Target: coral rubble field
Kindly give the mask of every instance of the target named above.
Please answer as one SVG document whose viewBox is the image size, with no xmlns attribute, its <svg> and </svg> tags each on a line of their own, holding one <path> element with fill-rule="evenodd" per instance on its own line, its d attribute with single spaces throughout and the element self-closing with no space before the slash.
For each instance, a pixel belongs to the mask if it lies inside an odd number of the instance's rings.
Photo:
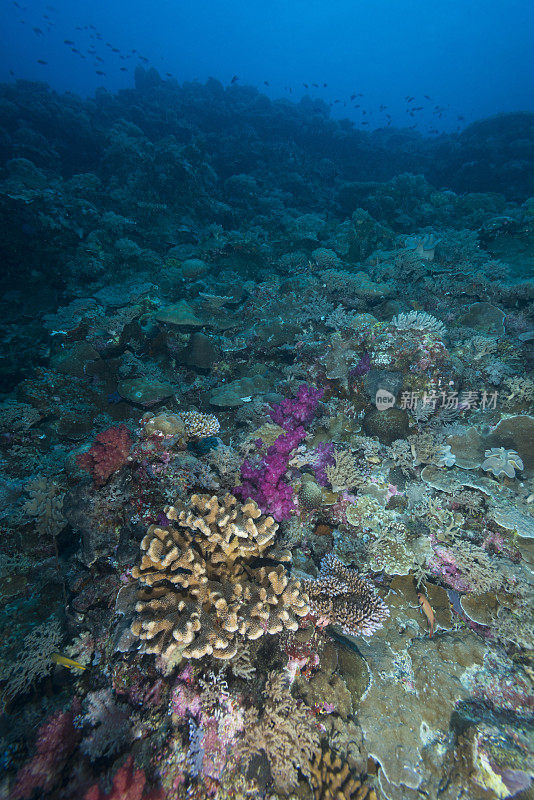
<svg viewBox="0 0 534 800">
<path fill-rule="evenodd" d="M 429 139 L 406 129 L 362 132 L 330 119 L 322 102 L 272 102 L 251 87 L 163 81 L 154 70 L 137 70 L 135 88 L 86 100 L 52 92 L 45 84 L 20 81 L 0 87 L 0 213 L 2 264 L 0 392 L 0 595 L 1 797 L 17 800 L 151 800 L 297 798 L 308 800 L 487 800 L 533 797 L 533 683 L 532 571 L 534 552 L 534 114 L 508 114 L 474 123 L 461 133 Z"/>
</svg>

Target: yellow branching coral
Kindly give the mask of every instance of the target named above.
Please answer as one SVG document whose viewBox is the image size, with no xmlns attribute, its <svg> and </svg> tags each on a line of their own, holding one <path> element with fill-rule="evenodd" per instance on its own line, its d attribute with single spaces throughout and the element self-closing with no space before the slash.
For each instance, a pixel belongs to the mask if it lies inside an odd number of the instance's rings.
<svg viewBox="0 0 534 800">
<path fill-rule="evenodd" d="M 287 561 L 290 553 L 276 553 L 273 549 L 277 526 L 272 517 L 263 516 L 255 502 L 249 501 L 242 506 L 232 494 L 221 497 L 194 494 L 184 508 L 166 507 L 165 512 L 170 524 L 164 527 L 152 526 L 140 544 L 143 554 L 140 565 L 132 572 L 141 585 L 136 606 L 137 615 L 132 625 L 132 632 L 142 640 L 145 652 L 160 654 L 166 662 L 180 654 L 184 657 L 198 659 L 208 655 L 222 660 L 235 657 L 240 639 L 256 639 L 266 633 L 273 634 L 298 628 L 297 617 L 305 616 L 310 608 L 299 582 L 289 577 L 282 562 L 275 566 L 252 566 L 253 558 L 265 555 Z"/>
</svg>

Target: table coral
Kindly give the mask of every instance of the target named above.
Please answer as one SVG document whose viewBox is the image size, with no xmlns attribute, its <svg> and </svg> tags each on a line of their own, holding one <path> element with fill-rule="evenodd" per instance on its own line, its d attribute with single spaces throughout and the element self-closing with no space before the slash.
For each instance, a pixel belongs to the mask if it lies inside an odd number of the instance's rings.
<svg viewBox="0 0 534 800">
<path fill-rule="evenodd" d="M 140 566 L 133 570 L 133 576 L 140 579 L 140 588 L 132 632 L 142 640 L 146 652 L 160 654 L 167 660 L 179 651 L 186 658 L 201 658 L 207 654 L 220 659 L 230 659 L 237 653 L 238 638 L 256 639 L 266 633 L 280 633 L 283 629 L 296 630 L 298 619 L 308 612 L 307 598 L 298 581 L 289 577 L 283 565 L 253 567 L 253 558 L 260 556 L 277 557 L 273 546 L 278 526 L 271 517 L 264 517 L 253 500 L 241 505 L 234 496 L 228 494 L 220 499 L 206 495 L 193 495 L 189 503 L 181 508 L 166 507 L 165 513 L 169 523 L 166 527 L 152 526 L 140 545 L 143 552 Z"/>
</svg>

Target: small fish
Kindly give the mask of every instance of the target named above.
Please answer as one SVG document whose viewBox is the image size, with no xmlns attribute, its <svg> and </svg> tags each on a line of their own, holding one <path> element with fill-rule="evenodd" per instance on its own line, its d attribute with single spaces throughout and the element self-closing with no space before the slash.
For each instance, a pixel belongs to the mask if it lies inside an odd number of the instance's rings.
<svg viewBox="0 0 534 800">
<path fill-rule="evenodd" d="M 231 78 L 230 84 L 232 85 L 236 83 L 239 79 L 239 76 L 235 75 Z"/>
<path fill-rule="evenodd" d="M 38 35 L 43 35 L 43 30 L 38 27 L 33 27 L 32 29 L 35 34 Z"/>
<path fill-rule="evenodd" d="M 73 45 L 76 43 L 72 40 L 66 39 L 64 40 L 64 44 L 69 45 Z"/>
<path fill-rule="evenodd" d="M 46 65 L 49 63 L 46 61 L 38 58 L 37 63 L 42 65 Z"/>
<path fill-rule="evenodd" d="M 269 86 L 269 82 L 268 81 L 264 81 L 264 85 L 267 86 Z"/>
<path fill-rule="evenodd" d="M 87 668 L 77 661 L 64 656 L 57 652 L 55 652 L 50 655 L 52 661 L 57 664 L 65 667 L 71 669 L 75 669 L 84 670 Z"/>
<path fill-rule="evenodd" d="M 303 83 L 303 86 L 307 89 L 309 88 L 309 84 L 305 83 Z"/>
<path fill-rule="evenodd" d="M 96 75 L 104 76 L 107 74 L 104 71 L 100 70 L 95 70 Z"/>
<path fill-rule="evenodd" d="M 435 618 L 434 613 L 426 596 L 421 592 L 417 593 L 419 603 L 423 612 L 427 618 L 429 625 L 429 636 L 431 639 L 434 631 L 435 622 Z"/>
</svg>

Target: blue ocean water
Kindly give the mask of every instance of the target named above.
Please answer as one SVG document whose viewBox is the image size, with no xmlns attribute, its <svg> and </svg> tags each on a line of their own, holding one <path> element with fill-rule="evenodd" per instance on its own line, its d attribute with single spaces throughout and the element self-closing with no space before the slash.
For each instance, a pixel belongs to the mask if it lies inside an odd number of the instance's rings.
<svg viewBox="0 0 534 800">
<path fill-rule="evenodd" d="M 3 4 L 0 62 L 0 519 L 0 624 L 0 798 L 36 800 L 299 798 L 303 800 L 488 800 L 532 797 L 532 545 L 534 526 L 534 6 L 524 0 L 275 2 L 66 2 L 11 0 Z"/>
</svg>

